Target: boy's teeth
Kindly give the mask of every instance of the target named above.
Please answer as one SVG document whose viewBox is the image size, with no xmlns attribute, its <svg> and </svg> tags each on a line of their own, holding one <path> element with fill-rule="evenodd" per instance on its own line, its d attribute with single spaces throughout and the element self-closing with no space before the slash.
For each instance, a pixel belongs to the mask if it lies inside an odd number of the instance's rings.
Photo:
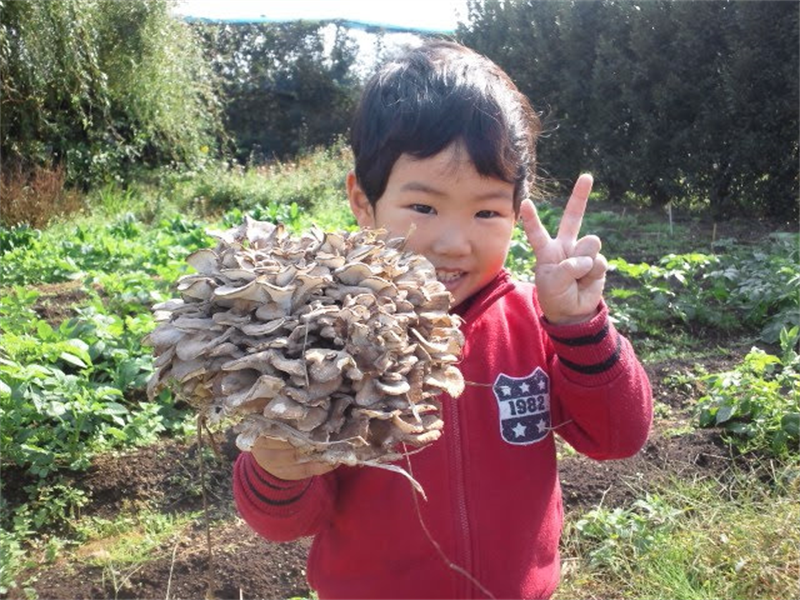
<svg viewBox="0 0 800 600">
<path fill-rule="evenodd" d="M 445 282 L 454 280 L 462 276 L 463 272 L 459 271 L 457 272 L 449 271 L 447 272 L 437 271 L 437 279 L 440 281 Z"/>
</svg>

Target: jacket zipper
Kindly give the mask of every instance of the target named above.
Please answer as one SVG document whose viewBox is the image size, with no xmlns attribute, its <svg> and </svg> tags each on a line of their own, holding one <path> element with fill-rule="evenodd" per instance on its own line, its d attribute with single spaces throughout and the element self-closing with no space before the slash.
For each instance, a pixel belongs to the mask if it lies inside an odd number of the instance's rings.
<svg viewBox="0 0 800 600">
<path fill-rule="evenodd" d="M 466 494 L 464 476 L 464 458 L 462 450 L 459 412 L 457 402 L 451 399 L 451 418 L 453 426 L 453 454 L 455 493 L 457 505 L 457 514 L 459 529 L 461 533 L 456 549 L 462 549 L 461 556 L 455 557 L 456 563 L 463 568 L 466 572 L 471 573 L 472 567 L 471 544 L 466 502 Z M 473 595 L 471 583 L 459 575 L 456 581 L 463 581 L 458 587 L 464 591 L 464 597 L 469 597 Z"/>
</svg>

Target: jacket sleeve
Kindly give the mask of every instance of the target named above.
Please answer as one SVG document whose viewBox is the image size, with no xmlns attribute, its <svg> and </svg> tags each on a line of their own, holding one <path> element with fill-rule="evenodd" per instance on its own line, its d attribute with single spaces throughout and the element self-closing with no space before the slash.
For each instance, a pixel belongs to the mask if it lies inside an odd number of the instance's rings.
<svg viewBox="0 0 800 600">
<path fill-rule="evenodd" d="M 296 481 L 286 481 L 275 477 L 261 468 L 249 452 L 242 452 L 236 460 L 233 471 L 233 493 L 237 510 L 250 527 L 260 535 L 272 541 L 289 541 L 302 537 L 316 534 L 331 517 L 337 490 L 337 479 L 334 471 L 318 476 Z"/>
<path fill-rule="evenodd" d="M 652 419 L 652 393 L 648 378 L 628 340 L 618 333 L 609 319 L 607 306 L 602 301 L 598 312 L 590 322 L 564 326 L 551 324 L 541 315 L 540 321 L 545 332 L 550 371 L 553 378 L 552 427 L 578 451 L 592 458 L 600 460 L 630 457 L 638 452 L 646 441 Z"/>
</svg>

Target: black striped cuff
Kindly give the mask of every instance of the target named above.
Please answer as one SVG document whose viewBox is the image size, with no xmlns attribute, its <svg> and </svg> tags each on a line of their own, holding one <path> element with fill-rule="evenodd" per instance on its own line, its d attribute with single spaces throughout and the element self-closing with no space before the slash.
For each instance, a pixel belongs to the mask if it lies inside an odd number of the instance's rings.
<svg viewBox="0 0 800 600">
<path fill-rule="evenodd" d="M 557 336 L 550 333 L 550 338 L 555 342 L 568 346 L 583 346 L 600 343 L 608 335 L 609 329 L 609 323 L 607 320 L 601 330 L 597 333 L 570 338 Z"/>
<path fill-rule="evenodd" d="M 596 375 L 608 371 L 619 361 L 621 349 L 622 337 L 617 333 L 615 333 L 617 341 L 614 351 L 608 358 L 600 362 L 589 364 L 580 364 L 559 356 L 560 362 L 567 367 L 579 373 L 587 375 Z"/>
<path fill-rule="evenodd" d="M 567 370 L 579 378 L 584 376 L 609 378 L 614 376 L 624 350 L 624 341 L 608 318 L 608 309 L 605 303 L 601 301 L 596 315 L 588 321 L 569 325 L 555 325 L 547 321 L 543 316 L 540 320 L 552 343 L 561 365 Z"/>
<path fill-rule="evenodd" d="M 279 481 L 285 485 L 278 484 L 276 479 L 258 466 L 251 455 L 244 463 L 242 472 L 243 480 L 249 492 L 261 502 L 273 506 L 287 506 L 299 500 L 307 491 L 311 483 L 311 479 L 296 483 Z M 297 493 L 298 483 L 303 483 L 302 489 Z"/>
</svg>

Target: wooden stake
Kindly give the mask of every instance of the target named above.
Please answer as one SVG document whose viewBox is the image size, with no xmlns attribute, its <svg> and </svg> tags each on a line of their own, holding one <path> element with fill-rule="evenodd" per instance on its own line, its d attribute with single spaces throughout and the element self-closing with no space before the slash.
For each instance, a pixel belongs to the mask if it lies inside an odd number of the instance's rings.
<svg viewBox="0 0 800 600">
<path fill-rule="evenodd" d="M 672 238 L 673 234 L 673 223 L 672 206 L 670 201 L 667 206 L 669 218 L 670 237 L 671 236 Z"/>
<path fill-rule="evenodd" d="M 199 415 L 197 424 L 198 430 L 198 454 L 201 479 L 201 486 L 205 526 L 206 532 L 207 554 L 207 587 L 205 600 L 215 600 L 215 589 L 213 563 L 213 555 L 210 528 L 210 521 L 206 489 L 206 482 L 203 453 L 203 440 L 202 431 L 206 425 L 204 415 Z"/>
</svg>

